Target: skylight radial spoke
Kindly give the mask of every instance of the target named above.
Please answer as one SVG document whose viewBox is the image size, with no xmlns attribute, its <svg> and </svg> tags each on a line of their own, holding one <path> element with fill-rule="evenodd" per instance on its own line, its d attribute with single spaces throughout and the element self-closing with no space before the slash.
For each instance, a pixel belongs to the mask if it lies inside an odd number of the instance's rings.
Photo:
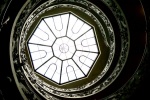
<svg viewBox="0 0 150 100">
<path fill-rule="evenodd" d="M 60 81 L 60 77 L 57 76 L 60 76 L 61 67 L 62 63 L 62 61 L 54 57 L 48 61 L 44 64 L 38 69 L 36 71 L 41 74 L 45 76 L 50 79 L 53 79 L 53 81 L 58 82 Z M 57 59 L 57 64 L 56 62 Z"/>
<path fill-rule="evenodd" d="M 43 20 L 49 29 L 55 37 L 56 39 L 57 37 L 56 36 L 49 26 L 45 20 L 46 19 Z"/>
<path fill-rule="evenodd" d="M 44 20 L 47 24 L 51 31 L 54 33 L 57 38 L 64 36 L 66 36 L 67 24 L 68 24 L 69 14 L 63 14 L 65 15 L 60 15 L 52 17 L 46 18 Z"/>
<path fill-rule="evenodd" d="M 76 52 L 73 57 L 73 59 L 83 72 L 86 74 L 88 73 L 88 69 L 94 64 L 94 60 L 97 58 L 98 54 L 97 53 L 93 53 L 81 51 L 76 51 Z"/>
<path fill-rule="evenodd" d="M 31 52 L 31 57 L 33 61 L 33 66 L 34 64 L 35 70 L 37 68 L 45 62 L 50 58 L 53 56 L 52 49 L 51 47 L 42 46 L 38 45 L 29 44 L 28 47 L 29 45 L 30 54 Z"/>
<path fill-rule="evenodd" d="M 83 21 L 79 19 L 75 16 L 71 14 L 70 17 L 69 26 L 68 27 L 67 36 L 73 40 L 75 40 L 87 31 L 91 28 L 91 26 L 87 24 L 86 25 L 84 21 L 83 23 Z"/>
<path fill-rule="evenodd" d="M 75 43 L 78 51 L 79 50 L 80 50 L 92 52 L 98 52 L 98 49 L 94 34 L 92 33 L 94 33 L 93 30 L 88 31 L 86 34 L 83 35 L 75 41 Z"/>
<path fill-rule="evenodd" d="M 34 43 L 28 43 L 30 44 L 42 46 L 50 47 L 52 46 L 40 44 Z"/>
</svg>

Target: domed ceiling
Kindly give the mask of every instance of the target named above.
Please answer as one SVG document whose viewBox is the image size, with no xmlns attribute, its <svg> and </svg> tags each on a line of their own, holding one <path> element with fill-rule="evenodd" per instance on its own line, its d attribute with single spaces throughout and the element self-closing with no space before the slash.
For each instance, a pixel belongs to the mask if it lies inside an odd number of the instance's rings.
<svg viewBox="0 0 150 100">
<path fill-rule="evenodd" d="M 134 3 L 128 0 L 124 1 L 114 0 L 36 0 L 26 1 L 17 14 L 11 30 L 10 43 L 10 57 L 11 67 L 16 84 L 21 94 L 24 99 L 37 99 L 39 100 L 44 99 L 48 100 L 87 99 L 93 100 L 102 99 L 119 99 L 125 92 L 126 87 L 130 87 L 130 83 L 135 77 L 141 62 L 144 57 L 147 36 L 146 33 L 146 23 L 145 14 L 141 4 L 138 0 L 134 0 Z"/>
</svg>

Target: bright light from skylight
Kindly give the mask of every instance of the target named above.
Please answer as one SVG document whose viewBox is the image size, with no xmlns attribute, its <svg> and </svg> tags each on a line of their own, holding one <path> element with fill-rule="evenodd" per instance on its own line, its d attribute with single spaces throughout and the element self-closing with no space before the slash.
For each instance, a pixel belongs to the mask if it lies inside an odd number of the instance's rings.
<svg viewBox="0 0 150 100">
<path fill-rule="evenodd" d="M 35 71 L 47 78 L 59 84 L 67 83 L 68 82 L 82 78 L 87 76 L 90 70 L 93 66 L 100 52 L 98 48 L 97 42 L 93 27 L 86 22 L 75 15 L 71 13 L 64 13 L 66 14 L 61 14 L 45 18 L 42 19 L 39 24 L 35 30 L 32 34 L 28 42 L 29 51 L 31 56 L 31 58 Z"/>
</svg>

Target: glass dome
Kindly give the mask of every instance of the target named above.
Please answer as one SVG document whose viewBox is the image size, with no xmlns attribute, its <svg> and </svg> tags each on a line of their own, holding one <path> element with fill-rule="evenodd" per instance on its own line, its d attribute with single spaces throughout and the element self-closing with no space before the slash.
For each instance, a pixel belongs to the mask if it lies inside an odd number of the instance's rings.
<svg viewBox="0 0 150 100">
<path fill-rule="evenodd" d="M 32 34 L 31 35 L 27 43 L 31 57 L 35 72 L 36 72 L 51 80 L 56 83 L 61 84 L 75 80 L 77 80 L 88 76 L 89 71 L 90 71 L 96 62 L 99 55 L 100 55 L 99 46 L 97 41 L 97 37 L 94 30 L 93 26 L 89 24 L 78 16 L 72 13 L 73 12 L 68 12 L 68 13 L 53 15 L 50 16 L 45 18 L 42 18 Z"/>
</svg>

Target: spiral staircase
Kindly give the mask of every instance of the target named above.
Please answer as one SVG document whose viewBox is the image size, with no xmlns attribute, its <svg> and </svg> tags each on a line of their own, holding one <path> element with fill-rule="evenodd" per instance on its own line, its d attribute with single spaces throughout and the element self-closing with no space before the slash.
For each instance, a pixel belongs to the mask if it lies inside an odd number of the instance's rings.
<svg viewBox="0 0 150 100">
<path fill-rule="evenodd" d="M 22 0 L 18 1 L 10 0 L 2 0 L 0 4 L 1 5 L 0 20 L 1 24 L 0 28 L 1 38 L 0 40 L 1 46 L 0 89 L 0 99 L 3 100 L 48 100 L 70 100 L 74 99 L 89 100 L 121 100 L 146 99 L 149 95 L 149 93 L 145 91 L 150 89 L 149 82 L 149 75 L 150 71 L 149 66 L 149 40 L 150 26 L 149 21 L 150 15 L 147 0 L 77 0 Z"/>
</svg>

